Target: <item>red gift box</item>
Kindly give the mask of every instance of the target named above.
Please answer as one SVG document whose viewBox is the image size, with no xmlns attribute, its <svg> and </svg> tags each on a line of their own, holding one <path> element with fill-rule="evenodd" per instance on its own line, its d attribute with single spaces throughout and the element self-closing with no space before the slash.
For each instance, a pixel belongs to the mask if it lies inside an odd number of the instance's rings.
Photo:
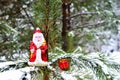
<svg viewBox="0 0 120 80">
<path fill-rule="evenodd" d="M 69 68 L 69 60 L 64 58 L 62 59 L 61 59 L 58 61 L 59 67 L 61 70 L 68 70 Z"/>
</svg>

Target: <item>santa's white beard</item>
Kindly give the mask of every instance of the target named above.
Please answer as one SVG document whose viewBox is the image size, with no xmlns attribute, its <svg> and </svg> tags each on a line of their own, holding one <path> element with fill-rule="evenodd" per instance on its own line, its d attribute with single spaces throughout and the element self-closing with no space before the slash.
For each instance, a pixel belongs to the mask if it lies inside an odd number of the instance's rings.
<svg viewBox="0 0 120 80">
<path fill-rule="evenodd" d="M 44 42 L 34 42 L 34 43 L 38 49 L 42 44 Z"/>
</svg>

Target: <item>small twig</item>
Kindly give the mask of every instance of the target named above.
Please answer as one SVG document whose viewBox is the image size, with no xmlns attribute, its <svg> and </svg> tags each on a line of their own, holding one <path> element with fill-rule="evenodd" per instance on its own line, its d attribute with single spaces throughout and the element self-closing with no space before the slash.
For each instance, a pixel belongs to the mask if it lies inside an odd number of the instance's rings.
<svg viewBox="0 0 120 80">
<path fill-rule="evenodd" d="M 66 17 L 66 19 L 70 19 L 78 16 L 83 15 L 96 14 L 97 15 L 99 13 L 95 12 L 87 12 L 81 13 L 83 12 L 79 12 L 75 14 L 70 16 L 71 17 Z M 58 17 L 58 20 L 62 20 L 61 16 L 59 19 Z"/>
<path fill-rule="evenodd" d="M 87 26 L 94 26 L 99 25 L 104 23 L 106 21 L 99 21 L 96 23 L 84 25 L 82 26 L 85 27 L 92 28 Z"/>
<path fill-rule="evenodd" d="M 80 2 L 85 2 L 85 0 L 76 0 Z"/>
<path fill-rule="evenodd" d="M 78 13 L 73 15 L 72 14 L 70 18 L 72 18 L 76 17 L 80 15 L 84 15 L 93 14 L 99 14 L 96 12 L 83 12 L 85 13 L 80 12 Z"/>
<path fill-rule="evenodd" d="M 75 28 L 76 28 L 76 27 L 79 28 L 86 28 L 84 27 L 90 28 L 94 28 L 92 27 L 88 27 L 90 26 L 94 26 L 99 25 L 105 23 L 105 21 L 99 21 L 96 23 L 89 24 L 83 25 L 78 25 L 78 23 Z M 79 27 L 77 27 L 77 26 L 78 26 Z"/>
<path fill-rule="evenodd" d="M 35 26 L 27 12 L 25 8 L 22 8 L 24 11 L 30 23 L 34 28 L 35 30 Z"/>
</svg>

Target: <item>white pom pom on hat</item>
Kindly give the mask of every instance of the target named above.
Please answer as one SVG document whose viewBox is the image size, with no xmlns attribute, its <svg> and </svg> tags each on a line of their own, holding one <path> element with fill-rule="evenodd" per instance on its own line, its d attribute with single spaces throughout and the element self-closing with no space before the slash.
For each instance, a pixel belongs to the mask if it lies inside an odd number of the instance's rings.
<svg viewBox="0 0 120 80">
<path fill-rule="evenodd" d="M 35 28 L 37 29 L 33 32 L 36 33 L 41 33 L 41 32 L 40 28 Z"/>
</svg>

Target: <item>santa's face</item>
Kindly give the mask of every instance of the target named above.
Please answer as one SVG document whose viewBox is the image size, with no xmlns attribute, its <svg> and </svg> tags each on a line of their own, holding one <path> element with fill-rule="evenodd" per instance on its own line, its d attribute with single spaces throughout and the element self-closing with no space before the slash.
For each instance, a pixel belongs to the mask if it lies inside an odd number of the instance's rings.
<svg viewBox="0 0 120 80">
<path fill-rule="evenodd" d="M 33 41 L 37 46 L 41 46 L 44 41 L 44 38 L 42 33 L 35 33 L 33 36 Z"/>
<path fill-rule="evenodd" d="M 42 40 L 42 36 L 40 35 L 35 35 L 35 39 L 37 42 L 41 42 Z"/>
</svg>

